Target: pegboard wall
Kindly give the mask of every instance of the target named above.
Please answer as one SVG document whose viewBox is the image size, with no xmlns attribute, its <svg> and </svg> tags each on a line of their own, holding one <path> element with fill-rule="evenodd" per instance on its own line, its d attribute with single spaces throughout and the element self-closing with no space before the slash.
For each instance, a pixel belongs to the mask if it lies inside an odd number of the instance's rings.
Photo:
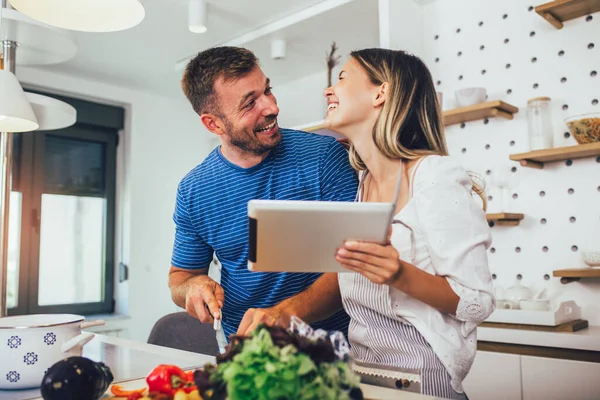
<svg viewBox="0 0 600 400">
<path fill-rule="evenodd" d="M 532 9 L 541 3 L 518 0 L 439 0 L 424 6 L 424 60 L 430 68 L 438 91 L 443 92 L 443 110 L 457 107 L 454 95 L 456 89 L 471 87 L 486 87 L 489 100 L 502 100 L 519 108 L 514 120 L 495 118 L 446 127 L 446 133 L 450 154 L 458 158 L 464 166 L 486 178 L 486 192 L 489 197 L 488 212 L 516 212 L 525 214 L 525 218 L 518 227 L 492 227 L 493 243 L 488 255 L 496 286 L 507 288 L 521 278 L 521 283 L 536 289 L 546 288 L 552 299 L 557 301 L 574 300 L 582 307 L 583 317 L 593 325 L 600 325 L 600 283 L 590 279 L 564 285 L 551 275 L 553 270 L 585 267 L 580 252 L 587 250 L 600 251 L 600 157 L 573 160 L 546 164 L 543 170 L 524 168 L 509 159 L 509 155 L 529 151 L 527 119 L 527 100 L 534 97 L 547 96 L 551 98 L 555 148 L 577 144 L 568 132 L 564 117 L 600 110 L 600 12 L 566 22 L 561 30 L 554 28 Z M 499 188 L 494 185 L 494 173 L 503 169 L 510 170 L 510 192 L 503 203 Z"/>
</svg>

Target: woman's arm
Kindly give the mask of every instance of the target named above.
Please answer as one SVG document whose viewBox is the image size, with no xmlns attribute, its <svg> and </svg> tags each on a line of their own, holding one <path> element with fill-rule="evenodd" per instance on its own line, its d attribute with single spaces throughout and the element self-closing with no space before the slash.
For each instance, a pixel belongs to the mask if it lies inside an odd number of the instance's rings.
<svg viewBox="0 0 600 400">
<path fill-rule="evenodd" d="M 383 246 L 375 243 L 359 242 L 346 242 L 344 248 L 339 250 L 337 254 L 337 259 L 344 267 L 359 273 L 378 284 L 387 284 L 443 312 L 455 314 L 460 298 L 451 288 L 446 278 L 430 274 L 407 262 L 400 260 L 398 253 L 394 247 L 390 244 Z"/>
</svg>

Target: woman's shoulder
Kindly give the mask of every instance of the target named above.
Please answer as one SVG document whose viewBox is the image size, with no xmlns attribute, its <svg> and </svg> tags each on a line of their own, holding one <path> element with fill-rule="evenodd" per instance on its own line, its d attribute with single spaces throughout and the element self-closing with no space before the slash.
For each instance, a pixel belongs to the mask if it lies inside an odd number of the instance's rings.
<svg viewBox="0 0 600 400">
<path fill-rule="evenodd" d="M 423 158 L 417 165 L 414 174 L 414 178 L 413 187 L 415 192 L 434 186 L 446 187 L 449 185 L 459 185 L 471 188 L 472 183 L 471 179 L 467 171 L 461 163 L 455 157 L 449 156 L 431 155 Z"/>
</svg>

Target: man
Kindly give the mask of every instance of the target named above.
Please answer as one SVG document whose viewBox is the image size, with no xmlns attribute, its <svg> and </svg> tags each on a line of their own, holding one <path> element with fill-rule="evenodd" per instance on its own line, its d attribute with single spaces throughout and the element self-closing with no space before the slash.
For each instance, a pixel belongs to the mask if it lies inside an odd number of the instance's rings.
<svg viewBox="0 0 600 400">
<path fill-rule="evenodd" d="M 203 322 L 213 322 L 213 318 L 220 318 L 226 338 L 233 333 L 248 334 L 261 322 L 275 323 L 281 315 L 296 315 L 319 328 L 347 332 L 348 317 L 343 310 L 328 318 L 314 313 L 309 307 L 315 299 L 328 302 L 335 302 L 338 282 L 336 274 L 270 273 L 250 272 L 247 268 L 248 249 L 247 202 L 254 199 L 353 201 L 357 188 L 356 176 L 349 163 L 347 152 L 334 138 L 279 128 L 277 122 L 279 110 L 268 79 L 262 71 L 254 54 L 247 49 L 232 47 L 216 47 L 199 53 L 187 66 L 182 79 L 182 89 L 205 127 L 220 138 L 221 146 L 212 151 L 202 163 L 187 174 L 179 183 L 174 218 L 176 230 L 169 281 L 173 301 Z M 214 252 L 222 265 L 220 284 L 206 275 Z"/>
</svg>

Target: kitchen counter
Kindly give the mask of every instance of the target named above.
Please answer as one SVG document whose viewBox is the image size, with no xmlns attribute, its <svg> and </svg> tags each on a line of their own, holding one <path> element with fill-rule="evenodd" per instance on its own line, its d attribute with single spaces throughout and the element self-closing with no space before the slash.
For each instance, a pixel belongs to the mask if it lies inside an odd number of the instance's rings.
<svg viewBox="0 0 600 400">
<path fill-rule="evenodd" d="M 114 376 L 114 383 L 139 379 L 141 384 L 145 382 L 145 376 L 158 364 L 173 364 L 185 369 L 196 368 L 215 361 L 214 357 L 185 351 L 177 350 L 145 343 L 97 334 L 92 341 L 84 347 L 83 356 L 102 362 L 109 366 Z M 433 400 L 433 397 L 410 393 L 369 385 L 361 385 L 365 398 L 375 400 L 390 400 L 394 399 L 409 400 Z M 19 390 L 10 391 L 0 390 L 0 400 L 18 400 L 41 399 L 39 389 Z"/>
<path fill-rule="evenodd" d="M 600 351 L 600 326 L 593 326 L 576 332 L 554 332 L 513 329 L 482 327 L 477 327 L 477 339 L 480 341 L 537 346 L 594 351 Z"/>
</svg>

